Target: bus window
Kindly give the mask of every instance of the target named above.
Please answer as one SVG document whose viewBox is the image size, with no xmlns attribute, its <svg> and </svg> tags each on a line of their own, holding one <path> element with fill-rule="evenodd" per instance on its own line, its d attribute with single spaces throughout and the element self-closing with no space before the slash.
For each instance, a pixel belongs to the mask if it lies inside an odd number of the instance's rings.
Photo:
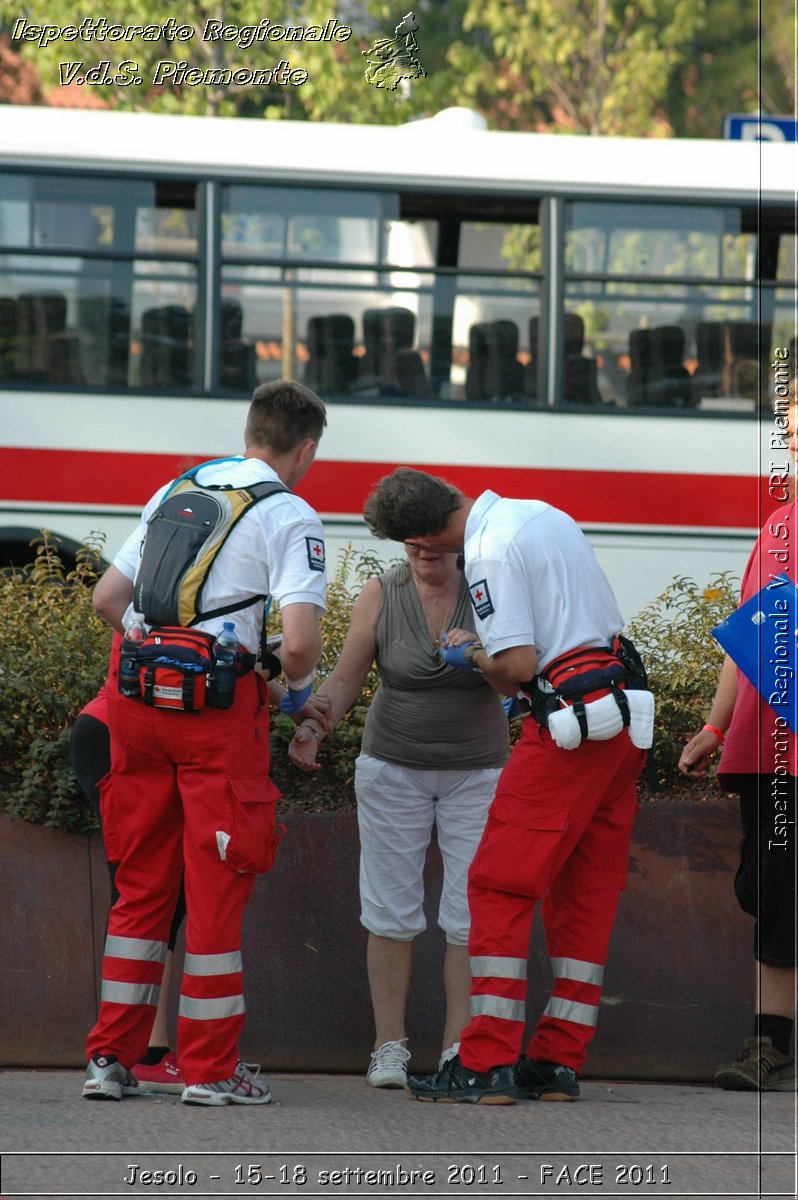
<svg viewBox="0 0 798 1200">
<path fill-rule="evenodd" d="M 576 202 L 566 205 L 564 307 L 582 317 L 586 344 L 597 365 L 597 386 L 603 398 L 616 406 L 634 408 L 756 410 L 771 348 L 772 323 L 761 318 L 757 280 L 757 237 L 750 215 L 739 208 L 713 206 Z"/>
<path fill-rule="evenodd" d="M 119 180 L 79 176 L 24 175 L 0 173 L 0 382 L 34 386 L 183 388 L 193 386 L 194 317 L 197 297 L 196 185 L 179 181 Z"/>
</svg>

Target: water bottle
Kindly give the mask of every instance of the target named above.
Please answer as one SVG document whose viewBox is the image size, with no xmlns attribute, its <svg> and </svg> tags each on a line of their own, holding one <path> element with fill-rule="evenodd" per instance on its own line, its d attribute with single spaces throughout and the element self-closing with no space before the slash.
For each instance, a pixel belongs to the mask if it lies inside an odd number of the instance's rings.
<svg viewBox="0 0 798 1200">
<path fill-rule="evenodd" d="M 141 697 L 140 680 L 140 669 L 138 661 L 138 647 L 146 636 L 143 619 L 139 614 L 133 614 L 132 623 L 126 632 L 120 650 L 119 681 L 119 690 L 122 695 L 128 697 Z"/>
<path fill-rule="evenodd" d="M 208 699 L 212 707 L 229 710 L 233 703 L 237 673 L 237 660 L 239 645 L 234 622 L 226 621 L 213 646 L 213 663 L 210 682 L 210 693 Z"/>
</svg>

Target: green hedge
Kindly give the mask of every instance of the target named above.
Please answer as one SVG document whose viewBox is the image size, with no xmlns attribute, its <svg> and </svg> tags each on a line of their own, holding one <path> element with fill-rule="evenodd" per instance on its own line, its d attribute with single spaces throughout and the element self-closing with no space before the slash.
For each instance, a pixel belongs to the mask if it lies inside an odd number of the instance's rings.
<svg viewBox="0 0 798 1200">
<path fill-rule="evenodd" d="M 38 824 L 78 831 L 94 828 L 94 816 L 82 797 L 70 769 L 68 750 L 69 732 L 76 713 L 93 696 L 106 673 L 111 637 L 110 628 L 92 611 L 91 592 L 97 579 L 96 564 L 101 542 L 98 538 L 78 551 L 75 569 L 67 572 L 52 541 L 44 534 L 29 568 L 0 573 L 0 803 L 6 812 Z"/>
<path fill-rule="evenodd" d="M 94 816 L 84 801 L 69 767 L 68 740 L 74 717 L 95 692 L 106 673 L 111 631 L 93 612 L 91 598 L 101 541 L 96 537 L 78 553 L 74 571 L 64 568 L 52 540 L 43 534 L 29 568 L 0 574 L 0 788 L 0 809 L 32 822 L 74 831 L 93 830 Z M 711 701 L 722 656 L 709 631 L 736 605 L 736 589 L 729 574 L 715 575 L 703 589 L 690 579 L 679 578 L 631 623 L 630 632 L 648 665 L 658 709 L 653 786 L 671 789 L 689 786 L 675 769 L 682 745 L 704 721 Z M 284 796 L 283 809 L 320 810 L 351 808 L 354 804 L 351 782 L 365 718 L 378 678 L 372 669 L 357 703 L 320 747 L 321 770 L 305 776 L 289 763 L 286 748 L 295 728 L 289 717 L 277 714 L 272 723 L 272 775 Z M 328 610 L 322 621 L 324 651 L 319 670 L 320 679 L 334 667 L 344 641 L 355 596 L 364 582 L 389 567 L 374 554 L 347 550 L 328 585 Z M 270 629 L 279 629 L 279 610 L 270 617 Z"/>
<path fill-rule="evenodd" d="M 663 594 L 647 605 L 629 625 L 629 632 L 645 662 L 656 701 L 655 739 L 647 777 L 649 789 L 653 791 L 665 788 L 695 790 L 695 784 L 677 772 L 677 764 L 685 744 L 705 722 L 712 703 L 724 654 L 710 633 L 738 604 L 739 583 L 729 572 L 714 574 L 703 588 L 688 577 L 677 577 Z"/>
</svg>

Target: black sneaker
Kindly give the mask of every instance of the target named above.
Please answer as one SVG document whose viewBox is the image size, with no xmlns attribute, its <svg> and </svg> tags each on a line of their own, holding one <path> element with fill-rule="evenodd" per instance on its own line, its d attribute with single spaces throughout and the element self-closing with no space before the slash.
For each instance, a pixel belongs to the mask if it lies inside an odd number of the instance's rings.
<svg viewBox="0 0 798 1200">
<path fill-rule="evenodd" d="M 533 1061 L 522 1055 L 514 1067 L 514 1074 L 519 1098 L 550 1101 L 576 1101 L 579 1097 L 580 1092 L 577 1073 L 567 1066 L 545 1061 Z"/>
<path fill-rule="evenodd" d="M 744 1042 L 743 1049 L 735 1062 L 721 1065 L 714 1077 L 715 1085 L 727 1090 L 779 1091 L 793 1092 L 796 1086 L 795 1065 L 789 1055 L 784 1055 L 773 1046 L 771 1038 L 767 1037 L 760 1038 L 752 1037 Z"/>
<path fill-rule="evenodd" d="M 414 1098 L 421 1101 L 502 1105 L 515 1104 L 518 1095 L 513 1066 L 499 1066 L 483 1073 L 472 1071 L 460 1062 L 459 1055 L 455 1055 L 444 1063 L 443 1067 L 434 1075 L 421 1077 L 410 1075 L 406 1091 Z"/>
</svg>

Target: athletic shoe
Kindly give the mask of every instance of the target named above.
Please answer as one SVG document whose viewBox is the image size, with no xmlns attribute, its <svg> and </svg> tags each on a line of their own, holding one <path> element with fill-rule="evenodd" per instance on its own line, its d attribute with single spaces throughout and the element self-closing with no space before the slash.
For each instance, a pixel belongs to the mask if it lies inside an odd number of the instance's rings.
<svg viewBox="0 0 798 1200">
<path fill-rule="evenodd" d="M 440 1056 L 438 1067 L 438 1072 L 442 1069 L 446 1062 L 459 1053 L 460 1044 L 459 1040 L 447 1048 L 443 1050 Z"/>
<path fill-rule="evenodd" d="M 82 1090 L 83 1098 L 90 1099 L 119 1101 L 125 1096 L 139 1094 L 139 1082 L 118 1060 L 114 1055 L 95 1054 L 88 1064 L 87 1077 Z"/>
<path fill-rule="evenodd" d="M 423 1077 L 410 1076 L 406 1091 L 414 1098 L 421 1101 L 502 1105 L 515 1104 L 518 1095 L 513 1066 L 499 1066 L 483 1073 L 472 1071 L 460 1062 L 459 1055 L 454 1054 L 435 1075 Z"/>
<path fill-rule="evenodd" d="M 233 1077 L 217 1082 L 188 1084 L 182 1092 L 181 1099 L 183 1103 L 196 1105 L 217 1106 L 229 1104 L 265 1104 L 271 1101 L 271 1094 L 267 1082 L 256 1082 L 260 1072 L 260 1065 L 238 1063 Z"/>
<path fill-rule="evenodd" d="M 577 1101 L 580 1093 L 577 1074 L 574 1070 L 563 1065 L 539 1060 L 531 1060 L 522 1055 L 514 1067 L 514 1074 L 520 1098 L 548 1101 Z"/>
<path fill-rule="evenodd" d="M 407 1083 L 407 1063 L 411 1056 L 404 1044 L 408 1039 L 385 1042 L 373 1052 L 367 1074 L 367 1083 L 373 1087 L 405 1089 Z"/>
<path fill-rule="evenodd" d="M 181 1094 L 186 1086 L 182 1072 L 174 1055 L 170 1052 L 166 1054 L 158 1064 L 149 1064 L 139 1063 L 134 1066 L 132 1073 L 139 1083 L 139 1092 L 144 1093 L 162 1093 Z"/>
<path fill-rule="evenodd" d="M 715 1085 L 727 1090 L 777 1091 L 793 1091 L 795 1087 L 795 1066 L 793 1060 L 776 1049 L 769 1037 L 752 1037 L 745 1040 L 742 1051 L 735 1062 L 721 1065 L 714 1076 Z"/>
</svg>

